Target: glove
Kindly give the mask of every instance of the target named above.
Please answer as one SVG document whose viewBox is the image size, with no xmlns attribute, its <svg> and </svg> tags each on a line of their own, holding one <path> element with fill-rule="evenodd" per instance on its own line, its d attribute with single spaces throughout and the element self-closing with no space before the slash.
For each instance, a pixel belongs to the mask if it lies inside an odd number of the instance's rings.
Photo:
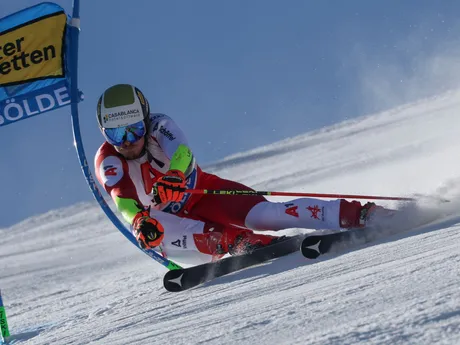
<svg viewBox="0 0 460 345">
<path fill-rule="evenodd" d="M 170 202 L 176 202 L 181 201 L 184 195 L 186 188 L 186 182 L 185 175 L 181 171 L 177 170 L 169 170 L 165 175 L 158 179 L 153 188 L 154 201 L 158 204 Z"/>
<path fill-rule="evenodd" d="M 163 239 L 164 235 L 164 229 L 162 225 L 155 219 L 151 218 L 149 215 L 149 210 L 145 210 L 136 214 L 132 224 L 135 237 L 139 244 L 143 249 L 152 249 L 152 248 L 160 245 Z"/>
</svg>

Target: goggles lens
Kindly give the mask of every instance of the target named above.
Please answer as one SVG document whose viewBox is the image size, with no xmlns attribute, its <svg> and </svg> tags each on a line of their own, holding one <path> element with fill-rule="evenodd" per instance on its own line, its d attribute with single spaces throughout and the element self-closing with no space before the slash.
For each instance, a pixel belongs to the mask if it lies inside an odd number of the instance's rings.
<svg viewBox="0 0 460 345">
<path fill-rule="evenodd" d="M 104 128 L 103 133 L 107 141 L 112 145 L 116 146 L 120 146 L 127 141 L 131 143 L 134 143 L 141 139 L 146 133 L 146 128 L 143 120 L 139 122 L 124 127 L 114 128 Z"/>
</svg>

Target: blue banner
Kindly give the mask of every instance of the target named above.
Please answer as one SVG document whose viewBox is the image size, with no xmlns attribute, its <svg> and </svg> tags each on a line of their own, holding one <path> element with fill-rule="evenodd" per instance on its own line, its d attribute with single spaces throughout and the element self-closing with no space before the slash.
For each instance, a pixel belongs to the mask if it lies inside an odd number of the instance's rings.
<svg viewBox="0 0 460 345">
<path fill-rule="evenodd" d="M 65 106 L 70 104 L 70 77 L 68 70 L 70 54 L 68 53 L 69 45 L 69 32 L 67 24 L 68 18 L 63 9 L 57 4 L 45 2 L 10 15 L 0 19 L 0 126 L 4 126 L 21 120 Z"/>
</svg>

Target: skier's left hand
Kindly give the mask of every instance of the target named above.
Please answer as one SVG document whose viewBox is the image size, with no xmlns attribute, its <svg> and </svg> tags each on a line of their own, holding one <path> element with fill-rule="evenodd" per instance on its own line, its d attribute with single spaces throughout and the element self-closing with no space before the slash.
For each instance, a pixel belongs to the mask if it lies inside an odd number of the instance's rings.
<svg viewBox="0 0 460 345">
<path fill-rule="evenodd" d="M 134 235 L 140 246 L 144 249 L 150 249 L 160 245 L 163 240 L 164 236 L 164 229 L 161 223 L 156 219 L 150 217 L 150 209 L 138 212 L 134 218 L 132 224 L 132 230 Z"/>
<path fill-rule="evenodd" d="M 181 171 L 177 170 L 169 170 L 165 175 L 158 179 L 153 188 L 154 201 L 158 204 L 162 203 L 173 202 L 177 202 L 181 201 L 184 195 L 186 188 L 186 180 L 184 175 Z"/>
</svg>

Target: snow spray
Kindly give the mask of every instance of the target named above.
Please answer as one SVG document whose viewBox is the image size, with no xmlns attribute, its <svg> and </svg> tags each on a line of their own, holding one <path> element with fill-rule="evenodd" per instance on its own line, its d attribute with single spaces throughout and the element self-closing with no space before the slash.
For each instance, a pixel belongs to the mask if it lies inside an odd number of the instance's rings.
<svg viewBox="0 0 460 345">
<path fill-rule="evenodd" d="M 7 341 L 7 339 L 10 335 L 7 320 L 6 314 L 1 294 L 1 289 L 0 291 L 0 343 L 3 343 Z"/>
</svg>

